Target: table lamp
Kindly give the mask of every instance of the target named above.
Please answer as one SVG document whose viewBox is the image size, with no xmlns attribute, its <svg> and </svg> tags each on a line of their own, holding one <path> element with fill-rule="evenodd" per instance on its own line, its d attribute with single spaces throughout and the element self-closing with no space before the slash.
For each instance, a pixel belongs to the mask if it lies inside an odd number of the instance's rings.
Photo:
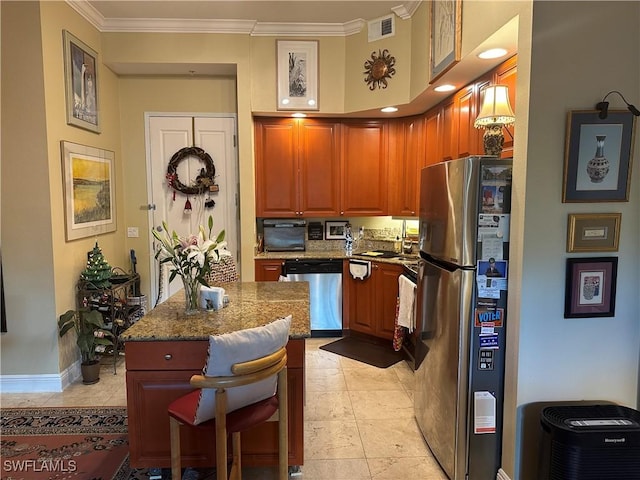
<svg viewBox="0 0 640 480">
<path fill-rule="evenodd" d="M 507 125 L 512 125 L 515 121 L 515 116 L 509 102 L 508 87 L 505 85 L 492 85 L 483 89 L 484 94 L 481 109 L 479 114 L 474 122 L 474 127 L 485 129 L 483 140 L 485 155 L 495 155 L 499 157 L 501 154 L 504 142 L 504 138 L 502 128 Z"/>
</svg>

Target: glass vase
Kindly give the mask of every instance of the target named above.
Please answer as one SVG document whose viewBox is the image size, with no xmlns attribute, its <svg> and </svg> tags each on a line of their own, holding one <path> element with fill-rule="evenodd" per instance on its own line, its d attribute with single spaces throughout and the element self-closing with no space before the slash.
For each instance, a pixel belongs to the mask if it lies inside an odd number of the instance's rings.
<svg viewBox="0 0 640 480">
<path fill-rule="evenodd" d="M 183 275 L 182 280 L 184 289 L 185 301 L 185 313 L 189 315 L 190 314 L 196 314 L 199 310 L 199 297 L 200 283 L 194 278 L 184 277 Z"/>
</svg>

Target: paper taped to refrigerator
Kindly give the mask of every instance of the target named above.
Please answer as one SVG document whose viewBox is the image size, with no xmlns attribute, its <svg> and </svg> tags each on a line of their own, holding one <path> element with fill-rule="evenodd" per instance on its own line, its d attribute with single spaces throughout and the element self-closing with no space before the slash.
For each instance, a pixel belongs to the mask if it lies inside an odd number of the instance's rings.
<svg viewBox="0 0 640 480">
<path fill-rule="evenodd" d="M 496 433 L 496 399 L 489 391 L 476 391 L 474 394 L 474 434 L 481 434 Z"/>
</svg>

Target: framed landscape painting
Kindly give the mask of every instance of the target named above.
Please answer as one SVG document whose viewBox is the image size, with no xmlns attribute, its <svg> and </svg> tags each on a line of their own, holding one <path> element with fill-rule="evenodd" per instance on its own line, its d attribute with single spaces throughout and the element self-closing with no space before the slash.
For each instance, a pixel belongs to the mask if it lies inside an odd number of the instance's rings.
<svg viewBox="0 0 640 480">
<path fill-rule="evenodd" d="M 116 227 L 115 185 L 114 166 L 114 152 L 83 145 L 62 141 L 61 146 L 64 181 L 63 185 L 64 189 L 66 240 L 69 241 L 115 231 Z"/>
</svg>

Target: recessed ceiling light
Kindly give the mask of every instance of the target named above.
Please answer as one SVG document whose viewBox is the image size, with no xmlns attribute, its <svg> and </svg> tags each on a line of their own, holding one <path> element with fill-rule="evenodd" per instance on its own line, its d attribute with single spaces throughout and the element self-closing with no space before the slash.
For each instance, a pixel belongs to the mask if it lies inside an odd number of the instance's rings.
<svg viewBox="0 0 640 480">
<path fill-rule="evenodd" d="M 484 59 L 493 59 L 502 57 L 506 55 L 508 51 L 502 48 L 494 48 L 481 52 L 478 56 L 479 58 Z"/>
<path fill-rule="evenodd" d="M 289 103 L 289 99 L 287 98 L 285 98 L 281 100 L 281 102 L 283 105 L 287 105 Z"/>
<path fill-rule="evenodd" d="M 381 109 L 381 112 L 386 113 L 391 113 L 399 111 L 397 107 L 389 106 Z"/>
<path fill-rule="evenodd" d="M 306 114 L 297 112 L 292 114 L 292 117 L 299 118 L 305 118 L 306 116 Z"/>
<path fill-rule="evenodd" d="M 311 100 L 307 100 L 309 101 L 307 102 L 309 106 L 315 106 L 316 103 L 314 99 L 309 99 Z"/>
<path fill-rule="evenodd" d="M 455 90 L 456 87 L 454 85 L 448 84 L 444 84 L 434 88 L 435 91 L 440 92 L 447 92 Z"/>
</svg>

